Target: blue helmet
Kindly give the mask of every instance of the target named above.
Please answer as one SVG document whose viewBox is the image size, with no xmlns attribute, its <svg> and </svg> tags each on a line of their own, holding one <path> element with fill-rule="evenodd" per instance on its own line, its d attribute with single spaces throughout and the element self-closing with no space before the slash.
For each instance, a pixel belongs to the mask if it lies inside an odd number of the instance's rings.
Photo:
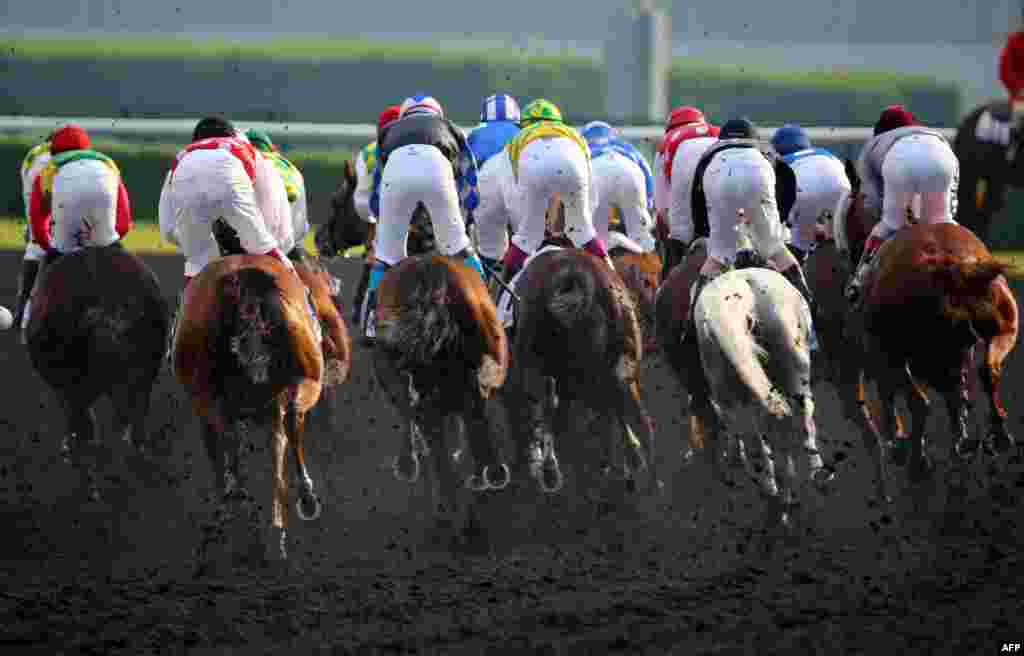
<svg viewBox="0 0 1024 656">
<path fill-rule="evenodd" d="M 785 156 L 798 151 L 810 149 L 812 146 L 809 138 L 803 128 L 796 124 L 786 124 L 775 132 L 771 140 L 771 144 L 779 155 Z"/>
<path fill-rule="evenodd" d="M 433 115 L 444 117 L 444 112 L 439 102 L 434 98 L 430 96 L 422 94 L 418 94 L 405 99 L 401 106 L 400 113 L 400 117 L 404 118 L 408 116 L 420 114 Z"/>
<path fill-rule="evenodd" d="M 598 146 L 604 146 L 610 143 L 617 135 L 617 131 L 607 123 L 602 121 L 593 121 L 584 126 L 582 131 L 582 135 L 587 142 L 593 147 Z"/>
<path fill-rule="evenodd" d="M 512 96 L 505 94 L 495 94 L 486 98 L 483 102 L 480 118 L 481 122 L 504 121 L 508 121 L 518 123 L 520 120 L 520 109 L 517 102 Z"/>
</svg>

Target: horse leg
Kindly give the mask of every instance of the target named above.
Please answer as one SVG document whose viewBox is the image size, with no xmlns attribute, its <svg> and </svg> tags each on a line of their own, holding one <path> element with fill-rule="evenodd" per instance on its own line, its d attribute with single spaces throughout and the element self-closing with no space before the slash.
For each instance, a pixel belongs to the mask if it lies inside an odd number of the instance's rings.
<svg viewBox="0 0 1024 656">
<path fill-rule="evenodd" d="M 1007 420 L 1008 414 L 1001 400 L 1000 386 L 1004 361 L 1015 344 L 1015 335 L 999 335 L 986 344 L 985 356 L 980 365 L 981 382 L 989 399 L 990 415 L 990 427 L 986 439 L 987 448 L 994 453 L 1006 452 L 1017 442 L 1007 429 Z"/>
<path fill-rule="evenodd" d="M 93 408 L 65 397 L 61 399 L 66 413 L 67 428 L 66 433 L 62 441 L 60 450 L 65 463 L 70 466 L 74 466 L 84 471 L 89 498 L 97 503 L 102 499 L 98 486 L 96 468 L 94 462 L 90 461 L 82 464 L 81 452 L 82 446 L 98 447 L 98 431 L 96 421 L 95 412 Z"/>
<path fill-rule="evenodd" d="M 934 467 L 926 451 L 924 440 L 927 426 L 927 421 L 930 414 L 930 401 L 924 390 L 911 375 L 907 370 L 909 393 L 907 399 L 911 416 L 912 428 L 909 440 L 911 449 L 908 475 L 913 482 L 921 482 L 927 480 L 932 474 Z"/>
<path fill-rule="evenodd" d="M 287 551 L 288 480 L 286 470 L 287 460 L 288 436 L 285 428 L 284 413 L 280 411 L 273 412 L 270 432 L 272 467 L 272 504 L 271 539 L 272 543 L 276 535 L 278 545 L 278 554 L 283 562 L 289 557 Z"/>
<path fill-rule="evenodd" d="M 846 354 L 840 366 L 841 383 L 839 389 L 843 412 L 847 420 L 856 424 L 860 431 L 863 444 L 872 462 L 876 497 L 880 501 L 887 503 L 890 499 L 887 490 L 887 470 L 882 436 L 872 415 L 866 399 L 864 380 L 864 371 L 862 365 L 856 361 L 852 354 Z"/>
<path fill-rule="evenodd" d="M 467 385 L 463 406 L 463 415 L 465 422 L 467 446 L 478 471 L 466 480 L 466 486 L 475 492 L 505 489 L 511 480 L 511 474 L 508 466 L 500 458 L 495 442 L 496 429 L 487 411 L 489 402 L 482 397 L 476 384 Z"/>
<path fill-rule="evenodd" d="M 619 419 L 626 436 L 626 446 L 627 464 L 634 473 L 649 469 L 649 476 L 647 490 L 648 494 L 655 494 L 665 486 L 658 476 L 654 446 L 655 436 L 653 420 L 647 412 L 644 406 L 638 381 L 632 381 L 629 385 L 620 388 L 620 406 Z M 633 430 L 634 424 L 639 430 L 639 437 Z"/>
<path fill-rule="evenodd" d="M 294 401 L 290 401 L 287 406 L 284 421 L 284 427 L 293 455 L 300 488 L 299 498 L 296 502 L 296 511 L 300 519 L 304 521 L 313 521 L 320 517 L 322 509 L 320 498 L 313 492 L 314 484 L 306 466 L 304 444 L 304 433 L 306 413 L 297 411 Z"/>
<path fill-rule="evenodd" d="M 146 455 L 146 421 L 150 411 L 153 383 L 160 370 L 156 370 L 152 378 L 142 381 L 137 381 L 133 384 L 120 386 L 112 392 L 112 399 L 118 423 L 121 428 L 121 434 L 123 441 L 128 442 L 142 455 Z"/>
<path fill-rule="evenodd" d="M 423 408 L 418 412 L 417 423 L 423 433 L 423 438 L 430 444 L 432 495 L 432 514 L 435 528 L 454 531 L 453 539 L 462 533 L 463 519 L 459 502 L 459 491 L 454 468 L 446 442 L 444 431 L 444 417 L 432 408 Z"/>
</svg>

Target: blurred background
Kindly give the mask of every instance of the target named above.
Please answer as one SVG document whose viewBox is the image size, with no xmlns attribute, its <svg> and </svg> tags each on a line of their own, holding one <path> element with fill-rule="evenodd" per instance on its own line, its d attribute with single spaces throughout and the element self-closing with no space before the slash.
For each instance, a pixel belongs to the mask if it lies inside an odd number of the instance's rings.
<svg viewBox="0 0 1024 656">
<path fill-rule="evenodd" d="M 997 80 L 996 57 L 1008 31 L 1020 25 L 1022 0 L 778 0 L 753 4 L 747 0 L 585 0 L 366 2 L 311 0 L 45 0 L 1 0 L 0 116 L 86 116 L 110 118 L 196 119 L 205 113 L 222 112 L 238 122 L 268 121 L 281 124 L 271 136 L 302 165 L 310 183 L 314 211 L 323 208 L 342 160 L 366 141 L 363 137 L 287 131 L 288 123 L 372 124 L 381 108 L 419 91 L 436 96 L 454 121 L 469 127 L 477 121 L 481 98 L 498 91 L 513 93 L 523 103 L 541 95 L 554 100 L 574 123 L 603 118 L 619 125 L 658 125 L 670 105 L 697 104 L 716 122 L 741 114 L 767 126 L 793 121 L 809 126 L 871 126 L 884 104 L 903 101 L 928 125 L 952 128 L 976 103 L 1004 93 Z M 141 206 L 154 208 L 162 167 L 184 135 L 110 130 L 114 158 L 132 160 L 124 167 Z M 0 125 L 0 163 L 13 179 L 24 150 L 49 130 L 12 126 L 10 119 Z M 20 196 L 14 187 L 0 195 L 0 213 L 20 215 Z M 828 144 L 848 156 L 855 156 L 859 143 Z"/>
</svg>

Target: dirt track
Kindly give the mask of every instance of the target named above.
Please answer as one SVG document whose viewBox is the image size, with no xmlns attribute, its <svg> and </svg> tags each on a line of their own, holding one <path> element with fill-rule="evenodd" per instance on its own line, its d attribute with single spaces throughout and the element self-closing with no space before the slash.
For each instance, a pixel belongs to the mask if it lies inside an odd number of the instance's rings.
<svg viewBox="0 0 1024 656">
<path fill-rule="evenodd" d="M 424 653 L 858 653 L 882 647 L 894 653 L 999 653 L 1001 642 L 1024 642 L 1022 467 L 1019 456 L 999 459 L 994 476 L 973 487 L 963 505 L 947 501 L 943 483 L 911 493 L 897 469 L 897 501 L 888 509 L 868 508 L 867 458 L 850 426 L 840 419 L 832 389 L 816 386 L 819 431 L 828 459 L 846 456 L 837 494 L 811 503 L 816 509 L 810 534 L 765 558 L 750 537 L 759 507 L 754 491 L 710 487 L 702 464 L 681 468 L 682 402 L 676 385 L 659 362 L 652 363 L 643 380 L 648 406 L 657 421 L 664 494 L 656 499 L 636 495 L 618 513 L 598 518 L 587 503 L 566 499 L 487 499 L 483 522 L 491 537 L 489 553 L 455 555 L 429 545 L 420 492 L 391 478 L 390 465 L 400 433 L 395 416 L 369 386 L 366 352 L 357 347 L 353 379 L 338 391 L 335 434 L 310 429 L 307 442 L 313 477 L 326 507 L 319 521 L 304 524 L 291 514 L 292 572 L 193 580 L 192 552 L 209 509 L 203 500 L 210 486 L 210 470 L 179 386 L 165 374 L 156 390 L 149 432 L 156 453 L 147 464 L 111 438 L 106 441 L 102 503 L 86 503 L 78 474 L 57 455 L 64 421 L 13 332 L 0 334 L 5 411 L 0 417 L 0 509 L 8 538 L 0 543 L 0 653 L 391 653 L 414 650 Z M 1019 408 L 1024 391 L 1024 367 L 1019 350 L 1010 359 L 1003 389 L 1016 436 L 1024 440 Z M 180 286 L 181 259 L 149 258 L 171 298 Z M 0 254 L 0 298 L 7 305 L 14 296 L 18 256 Z M 948 446 L 945 412 L 939 408 L 932 420 L 933 450 L 943 472 Z M 254 494 L 268 497 L 265 454 L 252 459 Z M 351 296 L 357 264 L 334 265 Z M 101 405 L 100 420 L 109 426 L 109 408 Z"/>
</svg>

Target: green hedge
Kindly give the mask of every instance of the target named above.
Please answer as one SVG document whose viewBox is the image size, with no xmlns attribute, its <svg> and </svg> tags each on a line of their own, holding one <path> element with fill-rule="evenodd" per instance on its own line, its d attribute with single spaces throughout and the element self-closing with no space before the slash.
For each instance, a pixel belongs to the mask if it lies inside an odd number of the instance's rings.
<svg viewBox="0 0 1024 656">
<path fill-rule="evenodd" d="M 398 102 L 405 93 L 428 92 L 439 98 L 457 122 L 475 122 L 482 97 L 501 89 L 525 100 L 543 95 L 560 104 L 571 120 L 581 122 L 603 117 L 606 91 L 602 63 L 592 58 L 573 56 L 531 56 L 515 50 L 462 51 L 442 50 L 428 44 L 311 40 L 254 42 L 143 40 L 66 41 L 9 39 L 0 41 L 0 81 L 10 92 L 0 99 L 0 114 L 192 117 L 217 110 L 241 120 L 340 122 L 370 122 L 384 105 Z M 765 125 L 795 120 L 818 125 L 871 125 L 884 104 L 904 101 L 929 124 L 952 125 L 959 120 L 961 99 L 957 86 L 922 76 L 881 73 L 784 73 L 707 65 L 690 61 L 677 61 L 671 76 L 671 102 L 701 104 L 716 121 L 742 113 Z"/>
<path fill-rule="evenodd" d="M 157 221 L 159 196 L 168 166 L 176 152 L 176 147 L 165 145 L 144 145 L 96 140 L 94 147 L 110 156 L 118 163 L 131 198 L 134 218 L 139 221 Z M 330 195 L 335 189 L 341 173 L 341 166 L 348 153 L 344 151 L 319 152 L 303 151 L 288 151 L 287 156 L 300 167 L 306 181 L 312 222 L 320 222 L 326 218 Z M 0 137 L 0 171 L 5 171 L 10 184 L 3 185 L 4 192 L 0 197 L 0 215 L 24 216 L 19 170 L 21 162 L 33 142 L 22 138 Z"/>
</svg>

